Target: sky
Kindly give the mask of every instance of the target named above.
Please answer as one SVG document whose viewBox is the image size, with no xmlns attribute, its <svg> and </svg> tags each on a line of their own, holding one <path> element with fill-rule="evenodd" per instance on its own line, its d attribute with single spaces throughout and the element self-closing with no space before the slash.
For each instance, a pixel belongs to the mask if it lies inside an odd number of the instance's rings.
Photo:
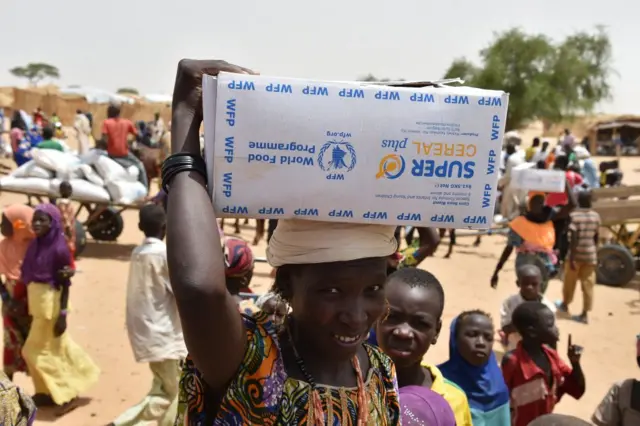
<svg viewBox="0 0 640 426">
<path fill-rule="evenodd" d="M 613 46 L 613 99 L 598 106 L 599 113 L 640 113 L 640 62 L 637 18 L 640 14 L 640 2 L 616 0 L 539 0 L 532 2 L 497 0 L 398 1 L 326 0 L 319 2 L 288 0 L 257 1 L 253 0 L 222 1 L 204 0 L 112 0 L 105 2 L 70 0 L 31 0 L 27 1 L 5 1 L 1 8 L 0 38 L 6 42 L 0 57 L 0 86 L 25 84 L 8 73 L 8 69 L 31 62 L 47 62 L 60 68 L 60 86 L 76 84 L 112 90 L 122 87 L 133 87 L 144 93 L 171 94 L 178 60 L 185 57 L 223 59 L 269 75 L 334 80 L 352 80 L 370 73 L 380 77 L 420 80 L 440 78 L 454 59 L 463 56 L 477 62 L 479 51 L 490 43 L 495 33 L 517 26 L 529 33 L 541 33 L 558 40 L 577 31 L 592 31 L 598 23 L 607 27 Z"/>
</svg>

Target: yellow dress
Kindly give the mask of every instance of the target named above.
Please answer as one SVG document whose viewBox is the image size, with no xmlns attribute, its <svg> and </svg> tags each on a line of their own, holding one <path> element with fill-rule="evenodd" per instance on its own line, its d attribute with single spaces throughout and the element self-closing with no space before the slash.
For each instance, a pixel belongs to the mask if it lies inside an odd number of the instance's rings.
<svg viewBox="0 0 640 426">
<path fill-rule="evenodd" d="M 33 318 L 30 331 L 22 351 L 25 360 L 30 374 L 33 380 L 36 394 L 45 394 L 50 396 L 56 404 L 61 405 L 66 403 L 77 397 L 98 381 L 100 370 L 93 361 L 72 339 L 67 329 L 59 338 L 54 336 L 54 326 L 60 312 L 60 291 L 48 284 L 38 283 L 30 283 L 27 288 L 29 312 Z"/>
</svg>

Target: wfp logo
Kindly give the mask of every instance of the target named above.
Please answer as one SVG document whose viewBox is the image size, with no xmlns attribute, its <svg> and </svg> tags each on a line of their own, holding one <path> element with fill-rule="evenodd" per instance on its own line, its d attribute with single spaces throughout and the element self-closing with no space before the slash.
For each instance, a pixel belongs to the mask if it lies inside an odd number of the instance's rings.
<svg viewBox="0 0 640 426">
<path fill-rule="evenodd" d="M 355 166 L 357 161 L 355 149 L 351 144 L 345 141 L 329 141 L 323 145 L 318 154 L 318 163 L 321 169 L 326 172 L 339 174 L 351 171 Z"/>
<path fill-rule="evenodd" d="M 391 180 L 396 179 L 401 176 L 404 172 L 405 168 L 405 161 L 403 157 L 399 155 L 395 154 L 389 154 L 382 158 L 379 164 L 379 170 L 376 175 L 376 179 L 386 178 Z"/>
</svg>

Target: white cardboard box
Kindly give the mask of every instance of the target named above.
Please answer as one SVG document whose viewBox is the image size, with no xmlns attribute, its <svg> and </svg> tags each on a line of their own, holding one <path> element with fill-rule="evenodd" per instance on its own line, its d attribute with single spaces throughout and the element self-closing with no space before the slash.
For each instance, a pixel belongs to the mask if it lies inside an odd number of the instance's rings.
<svg viewBox="0 0 640 426">
<path fill-rule="evenodd" d="M 566 179 L 564 171 L 554 170 L 538 169 L 533 167 L 531 168 L 522 168 L 518 169 L 514 168 L 511 179 L 511 185 L 515 188 L 533 191 L 551 192 L 556 193 L 561 193 L 565 191 L 565 187 Z"/>
<path fill-rule="evenodd" d="M 400 88 L 351 82 L 326 82 L 286 78 L 221 73 L 217 78 L 207 76 L 203 77 L 204 101 L 205 154 L 209 172 L 209 185 L 216 213 L 222 217 L 288 218 L 347 222 L 468 228 L 488 228 L 492 223 L 500 154 L 509 96 L 503 92 L 461 87 Z"/>
</svg>

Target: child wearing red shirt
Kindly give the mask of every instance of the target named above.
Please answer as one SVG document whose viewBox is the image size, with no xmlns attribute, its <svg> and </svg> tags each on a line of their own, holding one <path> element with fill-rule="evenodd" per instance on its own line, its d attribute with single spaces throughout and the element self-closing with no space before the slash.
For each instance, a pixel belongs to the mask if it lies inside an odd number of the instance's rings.
<svg viewBox="0 0 640 426">
<path fill-rule="evenodd" d="M 581 398 L 586 389 L 585 379 L 580 364 L 582 348 L 571 343 L 571 336 L 569 336 L 568 356 L 571 367 L 562 360 L 554 347 L 558 340 L 558 333 L 554 315 L 548 307 L 540 302 L 524 302 L 515 309 L 512 316 L 512 323 L 523 338 L 515 350 L 506 354 L 502 361 L 502 369 L 504 378 L 510 393 L 513 426 L 526 426 L 536 418 L 552 412 L 556 404 L 565 393 L 577 399 Z"/>
</svg>

